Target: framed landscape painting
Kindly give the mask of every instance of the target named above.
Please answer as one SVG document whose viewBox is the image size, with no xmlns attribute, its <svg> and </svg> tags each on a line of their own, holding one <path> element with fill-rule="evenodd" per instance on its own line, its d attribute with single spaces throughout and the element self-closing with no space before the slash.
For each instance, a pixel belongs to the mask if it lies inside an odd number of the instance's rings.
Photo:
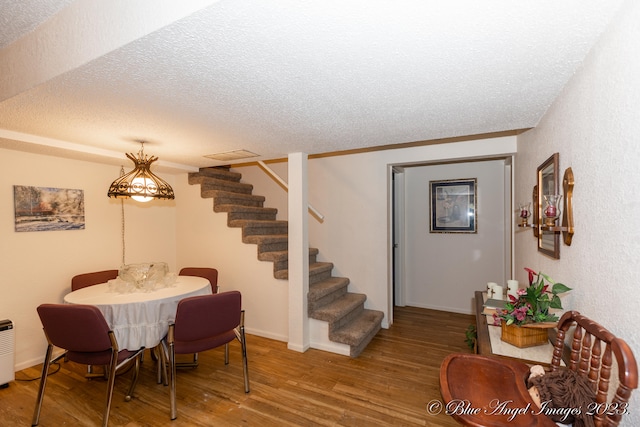
<svg viewBox="0 0 640 427">
<path fill-rule="evenodd" d="M 84 198 L 84 190 L 26 186 L 14 185 L 15 232 L 67 230 L 85 229 Z"/>
<path fill-rule="evenodd" d="M 452 180 L 430 181 L 430 233 L 477 233 L 476 196 L 476 188 L 477 178 L 461 179 Z"/>
</svg>

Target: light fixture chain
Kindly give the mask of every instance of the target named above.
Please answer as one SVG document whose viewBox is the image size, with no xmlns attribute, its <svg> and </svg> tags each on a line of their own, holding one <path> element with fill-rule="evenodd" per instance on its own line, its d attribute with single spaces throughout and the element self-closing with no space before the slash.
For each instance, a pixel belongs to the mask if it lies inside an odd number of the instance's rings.
<svg viewBox="0 0 640 427">
<path fill-rule="evenodd" d="M 125 220 L 124 205 L 124 201 L 125 200 L 121 199 L 121 228 L 122 250 L 122 266 L 126 265 L 125 260 Z"/>
<path fill-rule="evenodd" d="M 125 218 L 124 205 L 124 201 L 125 200 L 121 199 L 121 234 L 122 256 L 122 266 L 126 265 L 125 260 Z M 120 174 L 121 178 L 125 173 L 124 168 L 125 167 L 121 166 Z"/>
</svg>

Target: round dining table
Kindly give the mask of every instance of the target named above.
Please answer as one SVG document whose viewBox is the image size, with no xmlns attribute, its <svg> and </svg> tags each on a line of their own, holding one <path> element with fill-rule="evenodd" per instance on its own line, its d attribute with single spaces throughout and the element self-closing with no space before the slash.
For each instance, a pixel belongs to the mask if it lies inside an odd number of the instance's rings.
<svg viewBox="0 0 640 427">
<path fill-rule="evenodd" d="M 208 280 L 200 277 L 188 276 L 177 276 L 175 283 L 170 286 L 150 291 L 122 293 L 113 290 L 109 283 L 104 283 L 82 288 L 65 295 L 64 302 L 71 304 L 85 304 L 97 306 L 103 314 L 107 323 L 115 335 L 120 349 L 136 350 L 142 347 L 153 348 L 158 345 L 167 333 L 169 325 L 175 318 L 178 302 L 186 297 L 211 294 L 212 290 Z"/>
</svg>

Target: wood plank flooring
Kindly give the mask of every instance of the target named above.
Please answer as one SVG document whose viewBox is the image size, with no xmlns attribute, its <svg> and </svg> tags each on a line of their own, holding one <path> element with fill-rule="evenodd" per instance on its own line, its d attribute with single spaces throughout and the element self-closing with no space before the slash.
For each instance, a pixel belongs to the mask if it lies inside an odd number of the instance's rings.
<svg viewBox="0 0 640 427">
<path fill-rule="evenodd" d="M 251 393 L 243 392 L 242 368 L 239 343 L 231 343 L 229 365 L 224 366 L 223 348 L 199 354 L 200 367 L 193 369 L 182 369 L 177 372 L 178 418 L 171 422 L 169 415 L 169 388 L 156 384 L 154 363 L 147 353 L 141 369 L 141 376 L 132 400 L 125 403 L 124 394 L 129 384 L 129 373 L 117 377 L 110 417 L 110 426 L 286 426 L 458 426 L 452 418 L 443 414 L 430 415 L 426 408 L 430 401 L 441 399 L 439 388 L 439 366 L 446 355 L 453 352 L 470 352 L 464 341 L 466 327 L 475 321 L 473 316 L 409 307 L 399 307 L 395 310 L 393 327 L 381 330 L 362 354 L 356 359 L 316 350 L 299 353 L 288 350 L 285 343 L 247 335 Z M 61 362 L 60 371 L 49 376 L 39 426 L 93 426 L 101 423 L 106 382 L 102 380 L 86 380 L 84 365 Z M 39 381 L 23 381 L 39 376 L 41 367 L 37 366 L 16 373 L 16 381 L 0 391 L 0 424 L 8 426 L 29 426 L 31 422 Z"/>
</svg>

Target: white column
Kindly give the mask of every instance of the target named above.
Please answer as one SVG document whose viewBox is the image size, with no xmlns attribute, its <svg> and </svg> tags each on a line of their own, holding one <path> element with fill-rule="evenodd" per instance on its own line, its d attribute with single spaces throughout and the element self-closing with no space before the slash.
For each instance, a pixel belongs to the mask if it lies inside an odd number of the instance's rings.
<svg viewBox="0 0 640 427">
<path fill-rule="evenodd" d="M 293 153 L 288 155 L 288 236 L 289 320 L 288 349 L 305 352 L 310 347 L 309 328 L 309 322 L 307 314 L 307 295 L 309 287 L 309 267 L 308 218 L 308 179 L 307 164 L 308 156 L 304 153 Z"/>
</svg>

